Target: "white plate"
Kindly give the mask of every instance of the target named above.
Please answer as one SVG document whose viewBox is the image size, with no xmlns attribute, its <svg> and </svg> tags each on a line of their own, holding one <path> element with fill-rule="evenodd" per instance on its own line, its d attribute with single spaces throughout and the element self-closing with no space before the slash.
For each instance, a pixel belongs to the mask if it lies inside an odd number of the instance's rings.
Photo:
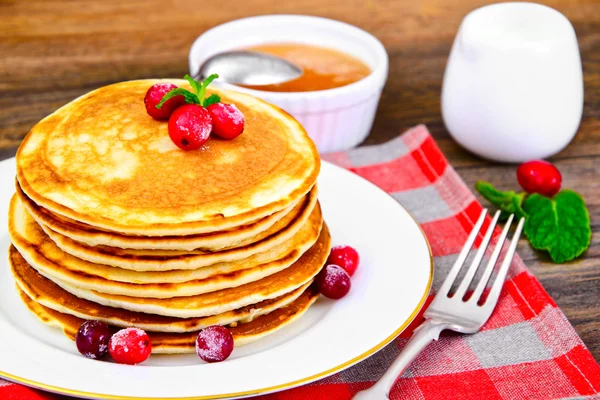
<svg viewBox="0 0 600 400">
<path fill-rule="evenodd" d="M 7 261 L 7 250 L 10 241 L 7 231 L 7 212 L 9 200 L 14 190 L 14 158 L 0 163 L 0 376 L 16 382 L 67 395 L 120 399 L 141 398 L 221 398 L 249 396 L 282 390 L 320 379 L 344 369 L 373 354 L 395 338 L 414 318 L 424 303 L 432 283 L 433 265 L 428 244 L 419 226 L 404 208 L 377 187 L 357 176 L 331 164 L 323 163 L 319 181 L 320 201 L 335 244 L 351 244 L 361 254 L 361 265 L 353 277 L 351 292 L 344 298 L 335 302 L 321 297 L 300 320 L 261 341 L 235 349 L 231 357 L 225 362 L 214 364 L 202 363 L 195 355 L 153 356 L 141 365 L 129 366 L 91 360 L 79 355 L 74 344 L 57 329 L 46 326 L 29 313 L 18 297 Z"/>
</svg>

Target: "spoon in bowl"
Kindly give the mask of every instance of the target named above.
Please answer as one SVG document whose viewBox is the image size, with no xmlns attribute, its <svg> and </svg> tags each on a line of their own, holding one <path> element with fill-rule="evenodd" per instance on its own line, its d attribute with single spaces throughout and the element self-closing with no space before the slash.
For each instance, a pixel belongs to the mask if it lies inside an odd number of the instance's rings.
<svg viewBox="0 0 600 400">
<path fill-rule="evenodd" d="M 240 51 L 229 51 L 217 54 L 212 56 L 201 65 L 197 74 L 200 79 L 204 79 L 214 73 L 219 73 L 219 78 L 229 83 L 250 86 L 259 86 L 283 83 L 297 78 L 301 76 L 303 72 L 301 68 L 294 64 L 282 58 L 268 54 L 250 51 L 238 50 Z"/>
</svg>

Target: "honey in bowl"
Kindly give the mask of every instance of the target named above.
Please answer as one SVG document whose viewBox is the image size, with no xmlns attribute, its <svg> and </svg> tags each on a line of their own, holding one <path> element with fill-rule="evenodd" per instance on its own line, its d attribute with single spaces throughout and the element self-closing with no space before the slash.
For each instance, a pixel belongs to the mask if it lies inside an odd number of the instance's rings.
<svg viewBox="0 0 600 400">
<path fill-rule="evenodd" d="M 371 72 L 370 68 L 361 60 L 344 52 L 334 49 L 310 45 L 293 43 L 276 43 L 259 45 L 246 48 L 244 50 L 254 51 L 278 56 L 298 65 L 304 72 L 299 78 L 279 84 L 254 86 L 242 85 L 248 88 L 273 92 L 304 92 L 324 90 L 345 86 L 358 81 L 368 76 Z"/>
</svg>

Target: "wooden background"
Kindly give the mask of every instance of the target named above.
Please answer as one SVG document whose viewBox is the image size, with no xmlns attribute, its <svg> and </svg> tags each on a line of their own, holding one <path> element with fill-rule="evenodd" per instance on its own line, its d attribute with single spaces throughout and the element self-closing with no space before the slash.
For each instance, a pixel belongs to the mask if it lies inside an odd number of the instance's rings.
<svg viewBox="0 0 600 400">
<path fill-rule="evenodd" d="M 445 65 L 453 38 L 464 15 L 474 8 L 489 3 L 481 0 L 312 0 L 282 1 L 264 0 L 222 1 L 110 0 L 93 2 L 60 0 L 16 1 L 0 1 L 0 159 L 11 157 L 24 136 L 37 121 L 67 102 L 88 91 L 113 82 L 149 77 L 182 77 L 187 71 L 187 54 L 192 41 L 206 29 L 229 20 L 247 16 L 274 13 L 293 13 L 324 16 L 348 22 L 371 32 L 383 42 L 390 56 L 390 73 L 372 133 L 365 143 L 380 143 L 419 123 L 426 123 L 450 161 L 471 187 L 477 179 L 485 179 L 504 189 L 516 189 L 515 167 L 490 163 L 474 157 L 457 146 L 448 135 L 440 116 L 440 89 Z M 553 265 L 544 254 L 534 252 L 524 240 L 519 245 L 520 254 L 567 316 L 596 358 L 600 360 L 600 58 L 600 2 L 596 0 L 543 1 L 564 13 L 574 24 L 579 39 L 585 78 L 585 101 L 584 116 L 577 136 L 570 146 L 552 159 L 563 173 L 564 186 L 581 192 L 589 205 L 594 233 L 592 245 L 583 259 L 565 265 Z"/>
</svg>

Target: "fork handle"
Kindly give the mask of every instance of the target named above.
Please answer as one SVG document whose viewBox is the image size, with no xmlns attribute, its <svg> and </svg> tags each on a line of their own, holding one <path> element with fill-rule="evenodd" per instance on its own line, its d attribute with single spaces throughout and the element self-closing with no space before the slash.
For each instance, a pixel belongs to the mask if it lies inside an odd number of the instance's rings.
<svg viewBox="0 0 600 400">
<path fill-rule="evenodd" d="M 378 392 L 387 398 L 392 387 L 401 374 L 407 367 L 417 356 L 428 345 L 434 340 L 438 340 L 440 332 L 448 327 L 446 324 L 428 319 L 416 328 L 411 338 L 407 343 L 402 351 L 379 380 L 369 391 Z"/>
</svg>

